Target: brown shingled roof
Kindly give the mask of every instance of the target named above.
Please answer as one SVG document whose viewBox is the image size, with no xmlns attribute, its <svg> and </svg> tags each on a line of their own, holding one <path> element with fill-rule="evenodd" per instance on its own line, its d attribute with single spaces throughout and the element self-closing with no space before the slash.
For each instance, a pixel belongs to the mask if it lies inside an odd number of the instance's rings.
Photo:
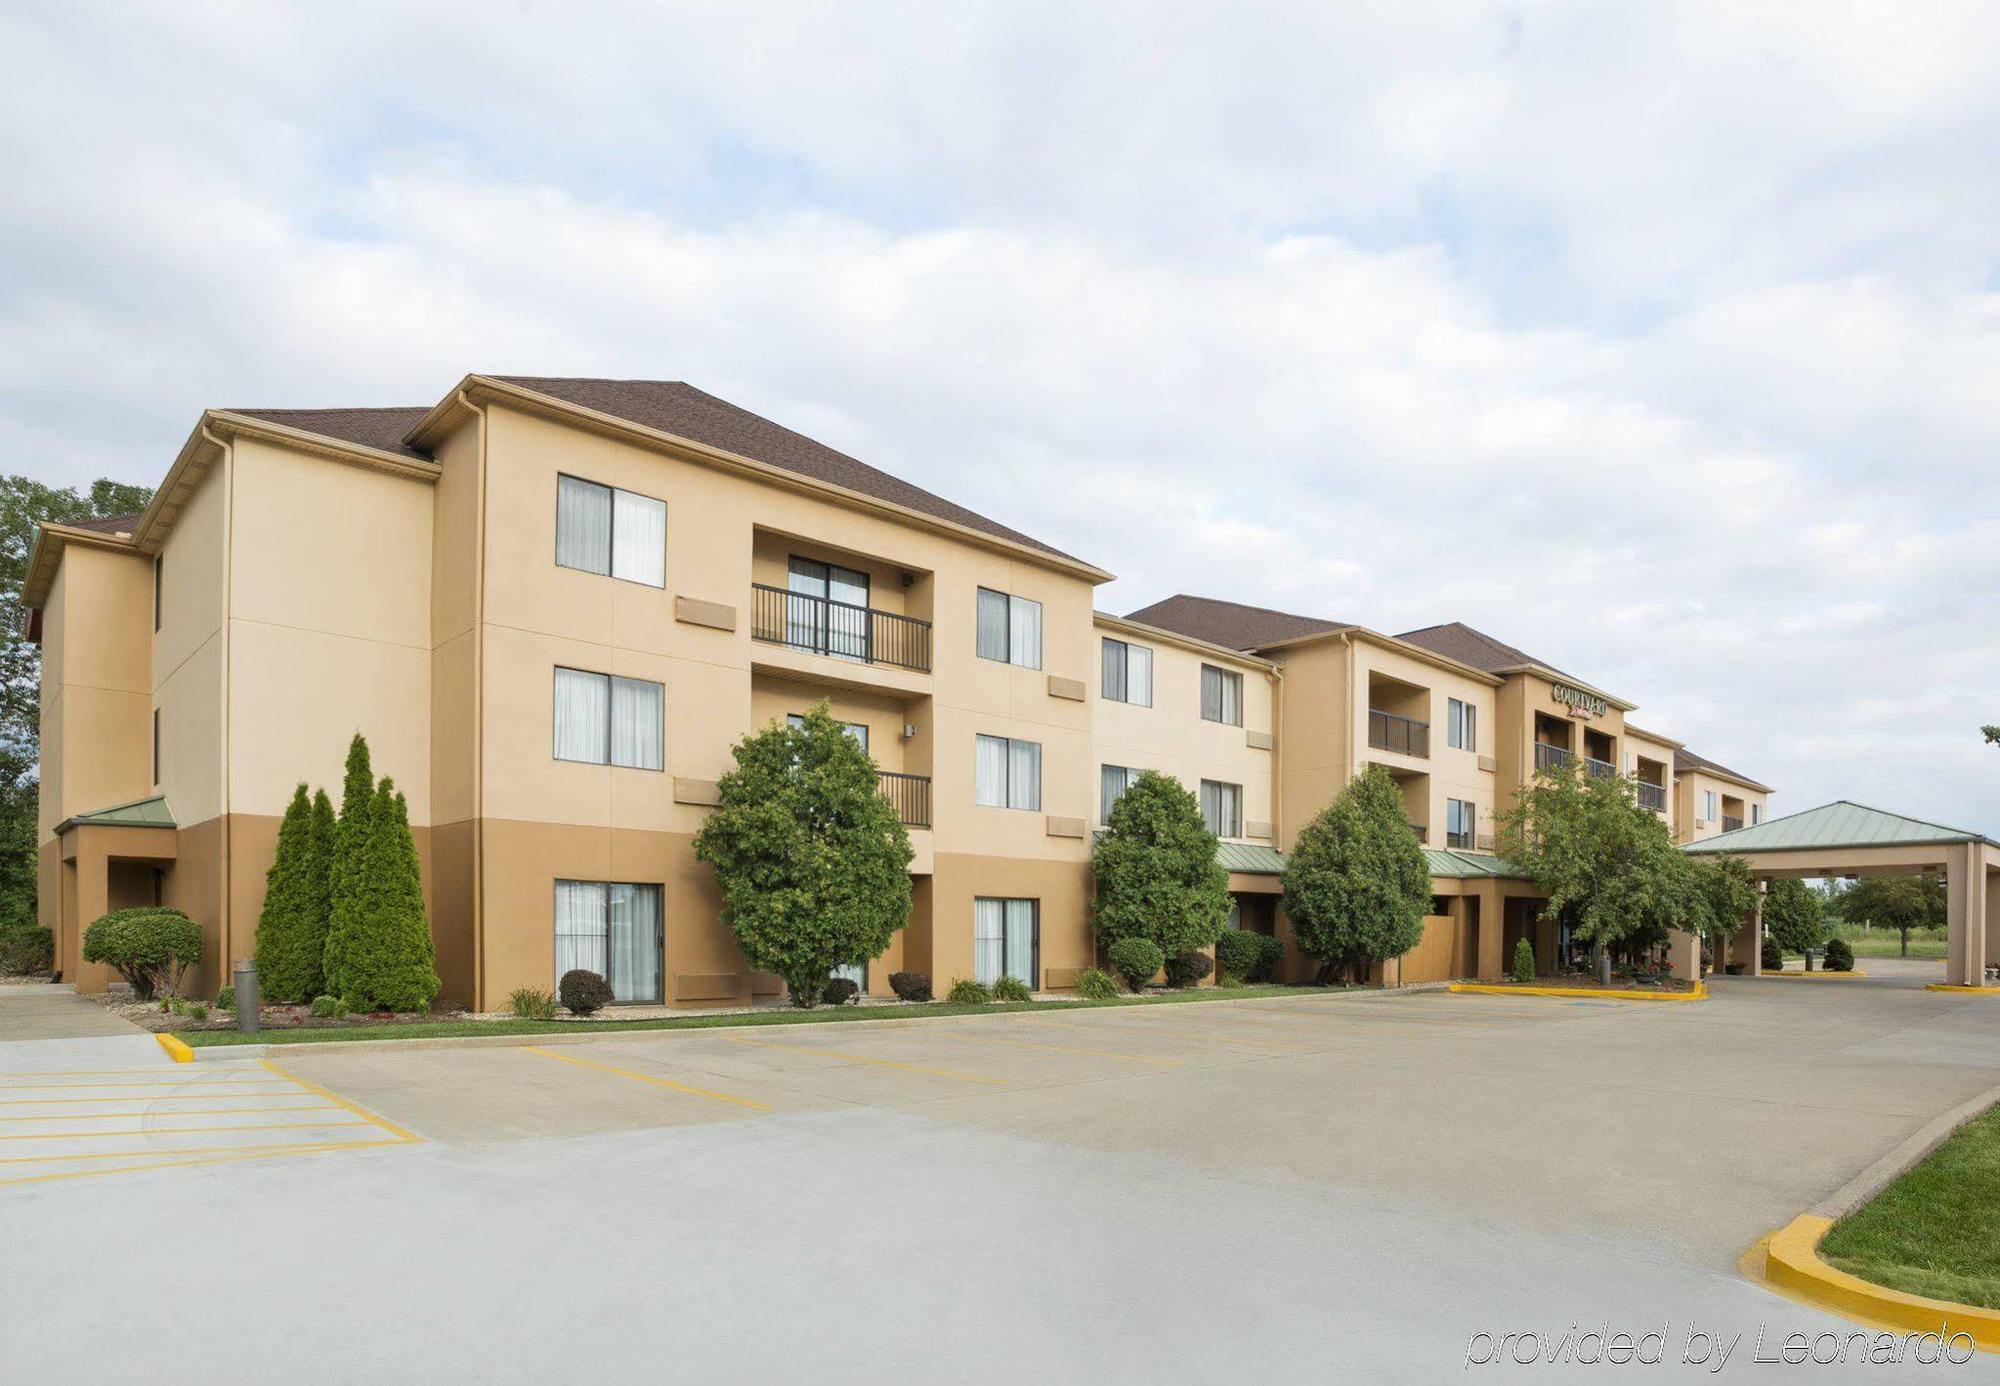
<svg viewBox="0 0 2000 1386">
<path fill-rule="evenodd" d="M 938 496 L 807 437 L 680 381 L 494 376 L 489 378 L 716 448 L 1075 561 L 1074 556 Z"/>
<path fill-rule="evenodd" d="M 430 407 L 382 407 L 374 408 L 273 409 L 267 408 L 241 408 L 222 411 L 414 458 L 432 460 L 429 454 L 406 445 L 406 436 L 430 411 Z"/>
<path fill-rule="evenodd" d="M 1676 748 L 1674 755 L 1674 772 L 1678 774 L 1694 771 L 1701 771 L 1727 778 L 1768 791 L 1768 787 L 1749 777 L 1683 748 Z"/>
<path fill-rule="evenodd" d="M 1180 594 L 1127 614 L 1125 619 L 1232 649 L 1248 651 L 1298 637 L 1352 628 L 1350 623 L 1303 616 L 1217 599 Z"/>
<path fill-rule="evenodd" d="M 1561 673 L 1547 662 L 1459 622 L 1451 622 L 1402 633 L 1396 638 L 1489 673 L 1495 673 L 1527 665 L 1535 665 Z"/>
<path fill-rule="evenodd" d="M 57 522 L 71 528 L 114 535 L 132 533 L 140 517 L 136 514 L 131 514 Z"/>
</svg>

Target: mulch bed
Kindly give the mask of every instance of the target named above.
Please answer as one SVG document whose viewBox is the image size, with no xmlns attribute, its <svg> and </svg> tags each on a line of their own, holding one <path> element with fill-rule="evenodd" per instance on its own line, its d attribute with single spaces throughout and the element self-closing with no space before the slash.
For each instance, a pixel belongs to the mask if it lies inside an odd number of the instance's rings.
<svg viewBox="0 0 2000 1386">
<path fill-rule="evenodd" d="M 1594 974 L 1571 974 L 1536 978 L 1532 983 L 1515 983 L 1512 978 L 1502 978 L 1499 984 L 1586 990 L 1689 992 L 1695 990 L 1694 983 L 1681 979 L 1667 978 L 1654 981 L 1639 981 L 1627 976 L 1614 975 L 1607 986 L 1598 982 Z"/>
</svg>

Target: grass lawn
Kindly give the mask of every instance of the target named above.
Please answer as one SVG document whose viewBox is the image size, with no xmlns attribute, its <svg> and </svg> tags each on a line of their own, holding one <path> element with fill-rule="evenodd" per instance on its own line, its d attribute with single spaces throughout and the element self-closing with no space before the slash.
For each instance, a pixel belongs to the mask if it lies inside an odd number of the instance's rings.
<svg viewBox="0 0 2000 1386">
<path fill-rule="evenodd" d="M 1971 1122 L 1862 1208 L 1840 1220 L 1821 1242 L 1820 1255 L 1839 1269 L 1875 1283 L 1912 1294 L 2000 1309 L 2000 1238 L 1994 1237 L 1996 1210 L 2000 1210 L 2000 1106 Z"/>
<path fill-rule="evenodd" d="M 267 1029 L 253 1035 L 227 1029 L 174 1032 L 192 1048 L 249 1044 L 287 1044 L 451 1037 L 595 1033 L 831 1023 L 1046 1010 L 1194 1003 L 1282 996 L 1316 995 L 1353 989 L 1266 984 L 1235 987 L 1209 987 L 1121 997 L 1106 1001 L 1069 1000 L 982 1004 L 924 1003 L 868 1006 L 816 1007 L 810 1010 L 785 1008 L 733 1014 L 704 1014 L 628 1020 L 566 1021 L 498 1020 L 359 1024 L 313 1028 Z"/>
<path fill-rule="evenodd" d="M 1843 926 L 1835 931 L 1849 942 L 1857 958 L 1890 958 L 1904 956 L 1899 935 L 1895 930 L 1878 929 L 1866 934 L 1859 927 Z M 1948 943 L 1942 931 L 1917 930 L 1912 932 L 1907 956 L 1912 959 L 1944 959 L 1947 955 Z M 1788 953 L 1787 958 L 1798 958 L 1798 953 Z"/>
</svg>

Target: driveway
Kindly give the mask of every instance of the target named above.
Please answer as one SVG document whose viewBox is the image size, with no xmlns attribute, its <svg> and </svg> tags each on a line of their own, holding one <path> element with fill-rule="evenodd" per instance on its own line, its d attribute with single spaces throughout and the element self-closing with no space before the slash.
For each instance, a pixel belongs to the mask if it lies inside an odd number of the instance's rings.
<svg viewBox="0 0 2000 1386">
<path fill-rule="evenodd" d="M 666 1371 L 681 1379 L 968 1380 L 1433 1380 L 1462 1371 L 1473 1335 L 1594 1329 L 1660 1334 L 1673 1365 L 1719 1337 L 1736 1372 L 1787 1334 L 1845 1328 L 1739 1276 L 1739 1253 L 1942 1111 L 2000 1083 L 2000 1002 L 1922 992 L 1937 968 L 1871 962 L 1865 983 L 1722 979 L 1699 1005 L 1424 994 L 1367 994 L 899 1024 L 674 1032 L 518 1048 L 277 1047 L 273 1062 L 197 1063 L 182 1081 L 267 1083 L 229 1106 L 337 1105 L 340 1149 L 284 1151 L 0 1187 L 0 1274 L 32 1336 L 8 1347 L 25 1380 L 155 1380 L 173 1345 L 286 1381 L 529 1380 L 576 1372 Z M 163 1290 L 159 1256 L 118 1254 L 126 1246 L 188 1248 L 187 1270 Z M 185 1149 L 199 1138 L 149 1129 L 128 1148 Z M 185 1128 L 162 1094 L 140 1094 L 148 1122 Z M 1967 1380 L 2000 1376 L 1985 1358 L 1947 1371 Z M 1855 1378 L 1896 1379 L 1897 1369 L 1857 1367 Z M 196 1306 L 223 1310 L 211 1333 Z"/>
</svg>

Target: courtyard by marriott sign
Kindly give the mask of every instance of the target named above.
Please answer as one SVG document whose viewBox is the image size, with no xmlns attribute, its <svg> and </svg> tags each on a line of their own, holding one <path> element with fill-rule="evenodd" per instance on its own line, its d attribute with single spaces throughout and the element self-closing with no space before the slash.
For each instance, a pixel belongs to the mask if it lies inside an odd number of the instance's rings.
<svg viewBox="0 0 2000 1386">
<path fill-rule="evenodd" d="M 1574 713 L 1587 717 L 1602 717 L 1608 712 L 1607 701 L 1600 696 L 1568 684 L 1557 683 L 1552 686 L 1552 697 L 1555 702 L 1566 704 Z"/>
</svg>

